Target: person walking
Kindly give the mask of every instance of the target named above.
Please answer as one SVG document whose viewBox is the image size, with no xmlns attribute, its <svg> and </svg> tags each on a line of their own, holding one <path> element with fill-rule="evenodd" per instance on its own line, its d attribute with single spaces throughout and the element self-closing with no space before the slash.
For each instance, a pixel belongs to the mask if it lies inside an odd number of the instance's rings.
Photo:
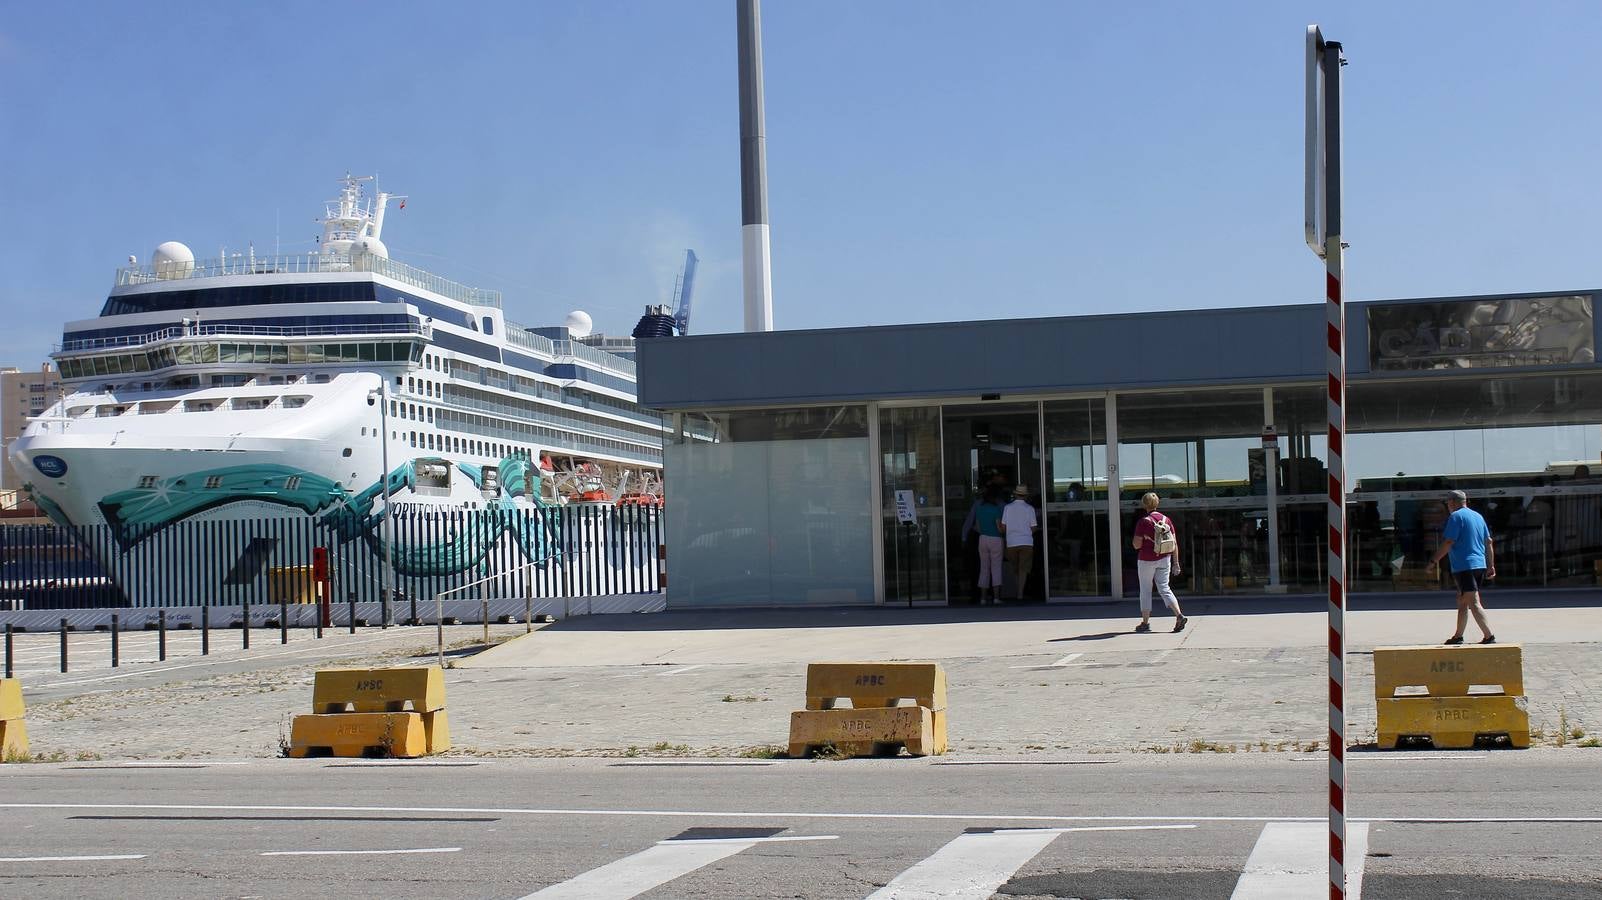
<svg viewBox="0 0 1602 900">
<path fill-rule="evenodd" d="M 1179 575 L 1180 571 L 1176 532 L 1172 520 L 1156 510 L 1160 502 L 1157 493 L 1149 492 L 1142 496 L 1141 505 L 1146 514 L 1135 525 L 1132 545 L 1137 551 L 1137 565 L 1140 593 L 1141 623 L 1134 628 L 1136 632 L 1151 632 L 1149 621 L 1154 587 L 1165 605 L 1175 616 L 1174 632 L 1183 631 L 1188 620 L 1170 586 L 1170 575 Z"/>
<path fill-rule="evenodd" d="M 979 501 L 970 513 L 973 530 L 977 532 L 979 564 L 978 586 L 980 604 L 992 603 L 999 604 L 1004 577 L 1004 541 L 1001 530 L 1001 522 L 1004 511 L 1004 487 L 993 485 L 986 487 Z"/>
<path fill-rule="evenodd" d="M 1005 556 L 1010 569 L 1015 575 L 1015 594 L 1013 600 L 1023 599 L 1024 588 L 1032 568 L 1034 545 L 1034 535 L 1038 528 L 1038 518 L 1032 505 L 1028 504 L 1029 488 L 1021 483 L 1013 491 L 1014 499 L 1004 508 L 1001 520 L 1001 531 L 1005 541 Z"/>
<path fill-rule="evenodd" d="M 1480 596 L 1481 587 L 1496 576 L 1494 544 L 1485 520 L 1478 512 L 1468 508 L 1466 494 L 1460 490 L 1453 490 L 1447 495 L 1446 504 L 1450 513 L 1442 530 L 1442 545 L 1429 562 L 1429 569 L 1433 574 L 1442 558 L 1448 558 L 1457 590 L 1456 628 L 1452 636 L 1442 643 L 1449 645 L 1462 644 L 1469 614 L 1473 616 L 1483 635 L 1481 644 L 1495 644 L 1495 637 L 1488 624 Z"/>
</svg>

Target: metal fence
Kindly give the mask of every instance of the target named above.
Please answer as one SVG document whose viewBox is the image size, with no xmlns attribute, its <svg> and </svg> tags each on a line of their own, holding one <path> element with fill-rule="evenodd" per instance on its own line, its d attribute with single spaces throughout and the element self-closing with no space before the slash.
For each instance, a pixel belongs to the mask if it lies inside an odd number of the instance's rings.
<svg viewBox="0 0 1602 900">
<path fill-rule="evenodd" d="M 328 556 L 334 604 L 380 602 L 386 583 L 396 604 L 431 600 L 435 594 L 483 581 L 473 594 L 495 599 L 594 596 L 657 591 L 659 580 L 658 546 L 663 542 L 660 509 L 642 506 L 574 505 L 539 509 L 461 508 L 397 505 L 392 546 L 386 563 L 383 528 L 342 529 L 349 520 L 277 517 L 181 522 L 144 533 L 109 525 L 65 528 L 51 525 L 0 526 L 0 610 L 246 605 L 313 602 L 313 551 L 322 547 Z"/>
</svg>

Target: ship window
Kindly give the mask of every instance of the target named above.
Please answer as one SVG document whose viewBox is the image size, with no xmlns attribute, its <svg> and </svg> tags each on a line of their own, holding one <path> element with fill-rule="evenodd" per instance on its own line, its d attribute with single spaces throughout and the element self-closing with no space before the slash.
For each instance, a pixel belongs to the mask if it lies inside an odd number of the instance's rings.
<svg viewBox="0 0 1602 900">
<path fill-rule="evenodd" d="M 204 489 L 217 489 L 221 487 L 222 481 L 222 476 L 218 475 L 211 475 L 206 478 L 204 485 Z"/>
<path fill-rule="evenodd" d="M 285 490 L 294 491 L 300 487 L 301 479 L 301 475 L 293 475 L 286 478 L 284 486 Z"/>
<path fill-rule="evenodd" d="M 303 396 L 288 396 L 283 398 L 283 407 L 292 409 L 304 407 L 310 398 Z"/>
<path fill-rule="evenodd" d="M 331 375 L 324 373 L 318 373 L 311 377 L 312 382 L 322 384 L 331 382 Z"/>
<path fill-rule="evenodd" d="M 342 449 L 342 457 L 348 458 L 352 456 L 352 448 L 347 447 Z"/>
<path fill-rule="evenodd" d="M 324 349 L 322 344 L 309 344 L 306 348 L 307 356 L 306 361 L 313 364 L 322 363 L 324 360 Z"/>
<path fill-rule="evenodd" d="M 375 354 L 375 361 L 387 362 L 392 360 L 392 355 L 393 345 L 387 342 L 380 342 L 374 346 Z"/>
<path fill-rule="evenodd" d="M 304 364 L 307 360 L 307 349 L 305 345 L 292 345 L 288 347 L 288 362 L 295 364 Z"/>
<path fill-rule="evenodd" d="M 275 364 L 288 364 L 288 350 L 286 346 L 278 345 L 270 348 L 271 356 L 271 362 Z"/>
<path fill-rule="evenodd" d="M 376 348 L 374 344 L 369 343 L 365 343 L 358 346 L 361 361 L 376 361 Z"/>
<path fill-rule="evenodd" d="M 493 318 L 488 316 L 482 317 L 483 329 L 483 333 L 486 335 L 494 335 Z"/>
<path fill-rule="evenodd" d="M 415 448 L 417 445 L 417 433 L 414 431 L 409 432 L 409 442 L 411 447 Z"/>
<path fill-rule="evenodd" d="M 139 478 L 138 487 L 141 489 L 151 489 L 156 487 L 158 479 L 156 475 L 144 475 Z"/>
<path fill-rule="evenodd" d="M 416 388 L 414 379 L 408 376 L 407 381 L 407 392 L 415 392 Z"/>
</svg>

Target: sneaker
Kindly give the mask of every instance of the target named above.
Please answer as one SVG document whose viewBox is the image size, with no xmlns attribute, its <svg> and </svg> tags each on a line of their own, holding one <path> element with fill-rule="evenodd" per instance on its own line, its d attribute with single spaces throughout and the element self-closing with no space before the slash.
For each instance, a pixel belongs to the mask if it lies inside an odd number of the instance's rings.
<svg viewBox="0 0 1602 900">
<path fill-rule="evenodd" d="M 1151 631 L 1151 626 L 1147 623 L 1144 622 L 1139 624 L 1135 627 L 1134 631 L 1138 633 L 1149 632 Z"/>
<path fill-rule="evenodd" d="M 1464 638 L 1461 636 L 1454 636 L 1443 641 L 1443 644 L 1448 645 L 1460 645 L 1464 643 Z"/>
<path fill-rule="evenodd" d="M 1187 617 L 1180 615 L 1176 621 L 1173 630 L 1176 633 L 1182 631 L 1185 627 L 1188 621 Z"/>
<path fill-rule="evenodd" d="M 1487 634 L 1479 643 L 1482 644 L 1492 644 L 1496 643 L 1496 639 L 1494 635 Z"/>
</svg>

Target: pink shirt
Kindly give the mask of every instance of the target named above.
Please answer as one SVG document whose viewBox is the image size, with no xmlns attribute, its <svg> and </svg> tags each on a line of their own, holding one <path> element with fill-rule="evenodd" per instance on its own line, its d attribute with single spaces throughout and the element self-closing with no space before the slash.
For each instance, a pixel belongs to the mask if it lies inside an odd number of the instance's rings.
<svg viewBox="0 0 1602 900">
<path fill-rule="evenodd" d="M 1156 510 L 1136 521 L 1134 532 L 1135 537 L 1143 539 L 1138 552 L 1138 559 L 1146 561 L 1159 561 L 1167 556 L 1155 553 L 1155 530 L 1152 519 L 1156 518 L 1164 521 L 1175 534 L 1177 548 L 1177 531 L 1174 527 L 1172 520 Z"/>
</svg>

